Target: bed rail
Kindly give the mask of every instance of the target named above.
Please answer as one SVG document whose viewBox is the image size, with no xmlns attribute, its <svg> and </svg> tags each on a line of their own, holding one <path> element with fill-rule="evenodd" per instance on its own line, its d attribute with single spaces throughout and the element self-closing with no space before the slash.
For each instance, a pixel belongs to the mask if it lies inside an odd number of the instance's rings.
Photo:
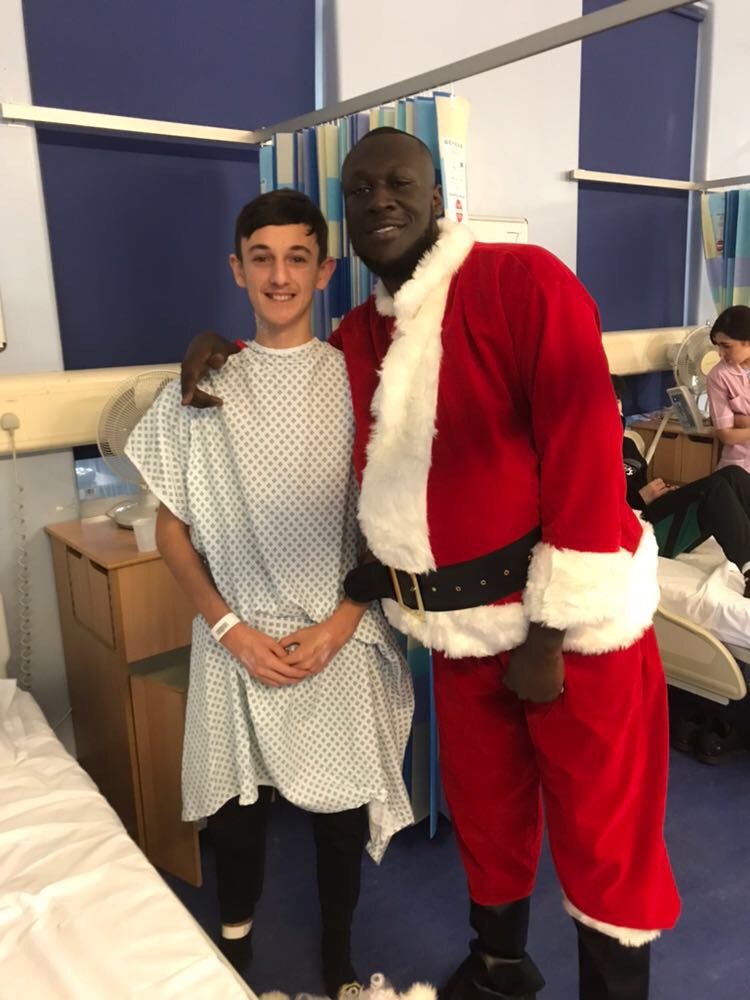
<svg viewBox="0 0 750 1000">
<path fill-rule="evenodd" d="M 715 702 L 726 705 L 731 700 L 739 700 L 747 695 L 747 686 L 736 660 L 727 647 L 701 626 L 660 606 L 654 620 L 654 627 L 668 683 L 672 685 Z"/>
</svg>

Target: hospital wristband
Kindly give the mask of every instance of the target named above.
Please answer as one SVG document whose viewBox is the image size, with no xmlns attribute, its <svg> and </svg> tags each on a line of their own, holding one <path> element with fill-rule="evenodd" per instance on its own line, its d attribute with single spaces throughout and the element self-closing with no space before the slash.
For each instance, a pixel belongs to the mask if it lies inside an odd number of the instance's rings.
<svg viewBox="0 0 750 1000">
<path fill-rule="evenodd" d="M 217 642 L 221 642 L 221 640 L 226 634 L 230 630 L 236 625 L 241 623 L 241 619 L 237 615 L 232 612 L 228 612 L 213 625 L 210 630 L 213 637 Z"/>
</svg>

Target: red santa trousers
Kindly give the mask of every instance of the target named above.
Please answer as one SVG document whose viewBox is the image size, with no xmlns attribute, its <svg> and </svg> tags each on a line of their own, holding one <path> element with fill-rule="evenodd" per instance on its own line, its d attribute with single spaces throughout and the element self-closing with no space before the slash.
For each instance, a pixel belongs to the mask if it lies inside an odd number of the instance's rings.
<svg viewBox="0 0 750 1000">
<path fill-rule="evenodd" d="M 502 684 L 509 654 L 477 659 L 451 659 L 434 652 L 434 680 L 443 782 L 473 900 L 480 905 L 498 905 L 528 896 L 533 888 L 541 843 L 543 802 L 551 851 L 570 913 L 627 944 L 641 944 L 674 925 L 679 913 L 679 900 L 663 838 L 668 758 L 666 684 L 652 628 L 627 649 L 596 655 L 565 653 L 565 691 L 551 704 L 523 702 Z"/>
</svg>

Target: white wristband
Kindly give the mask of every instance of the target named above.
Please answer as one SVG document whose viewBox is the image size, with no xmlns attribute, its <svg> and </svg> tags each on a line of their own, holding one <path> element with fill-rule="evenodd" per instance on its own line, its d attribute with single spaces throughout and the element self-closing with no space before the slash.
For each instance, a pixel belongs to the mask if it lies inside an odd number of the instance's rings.
<svg viewBox="0 0 750 1000">
<path fill-rule="evenodd" d="M 218 620 L 210 630 L 213 637 L 219 643 L 225 634 L 236 625 L 241 623 L 241 619 L 233 612 L 229 612 Z"/>
</svg>

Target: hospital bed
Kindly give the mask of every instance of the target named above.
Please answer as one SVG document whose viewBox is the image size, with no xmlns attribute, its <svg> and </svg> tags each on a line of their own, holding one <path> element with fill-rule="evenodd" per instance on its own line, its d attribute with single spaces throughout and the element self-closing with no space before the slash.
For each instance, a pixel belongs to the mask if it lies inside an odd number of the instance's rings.
<svg viewBox="0 0 750 1000">
<path fill-rule="evenodd" d="M 710 538 L 699 547 L 674 559 L 658 558 L 658 575 L 661 597 L 654 625 L 667 680 L 671 685 L 721 704 L 744 698 L 748 691 L 740 664 L 750 665 L 750 600 L 743 597 L 744 580 L 739 570 L 727 561 L 715 539 Z M 646 454 L 645 442 L 639 433 L 630 428 L 624 432 L 636 444 L 642 456 Z"/>
<path fill-rule="evenodd" d="M 750 664 L 750 600 L 743 596 L 744 580 L 738 568 L 728 562 L 715 540 L 710 538 L 697 548 L 674 559 L 659 558 L 658 576 L 661 593 L 660 604 L 654 623 L 668 683 L 721 704 L 746 697 L 747 689 L 741 665 Z"/>
<path fill-rule="evenodd" d="M 0 675 L 0 1000 L 141 1000 L 238 1000 L 255 995 L 233 970 L 133 842 L 95 785 L 59 742 L 31 695 Z"/>
</svg>

